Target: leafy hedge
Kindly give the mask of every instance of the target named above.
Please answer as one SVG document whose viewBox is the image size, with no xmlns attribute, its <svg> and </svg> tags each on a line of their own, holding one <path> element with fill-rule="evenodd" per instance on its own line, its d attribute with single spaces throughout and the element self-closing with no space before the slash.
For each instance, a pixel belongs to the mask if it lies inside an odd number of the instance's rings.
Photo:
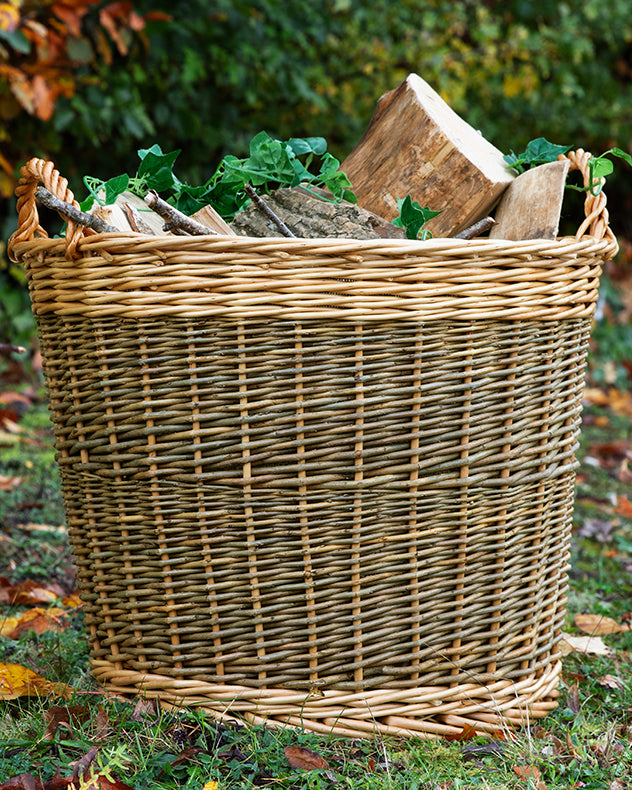
<svg viewBox="0 0 632 790">
<path fill-rule="evenodd" d="M 373 0 L 328 0 L 319 4 L 300 0 L 208 0 L 137 0 L 133 3 L 19 2 L 21 16 L 13 30 L 0 32 L 0 114 L 5 130 L 0 136 L 3 172 L 0 190 L 8 196 L 16 167 L 33 154 L 52 158 L 83 198 L 80 176 L 85 172 L 103 178 L 137 168 L 136 149 L 158 143 L 164 151 L 182 148 L 177 169 L 191 183 L 206 181 L 223 154 L 245 155 L 249 139 L 262 129 L 279 138 L 323 135 L 333 154 L 342 159 L 359 138 L 370 119 L 377 98 L 414 70 L 432 84 L 461 115 L 505 151 L 522 149 L 528 140 L 543 135 L 550 140 L 599 152 L 615 145 L 629 150 L 632 125 L 632 36 L 628 0 L 613 0 L 606 6 L 596 0 L 552 2 L 444 0 Z M 630 213 L 629 172 L 612 183 L 622 212 L 613 211 L 615 230 L 627 233 L 626 218 Z M 36 89 L 30 102 L 12 69 L 17 65 L 30 81 L 49 86 L 45 105 L 38 107 Z M 45 30 L 58 50 L 43 54 Z M 0 25 L 4 8 L 14 4 L 0 3 Z"/>
</svg>

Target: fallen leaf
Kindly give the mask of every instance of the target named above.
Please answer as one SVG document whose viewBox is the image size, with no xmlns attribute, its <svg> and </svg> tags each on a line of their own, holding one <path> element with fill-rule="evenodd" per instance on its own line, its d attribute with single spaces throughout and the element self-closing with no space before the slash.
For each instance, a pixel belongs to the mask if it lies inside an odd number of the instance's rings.
<svg viewBox="0 0 632 790">
<path fill-rule="evenodd" d="M 576 636 L 563 633 L 559 646 L 563 655 L 567 655 L 573 651 L 594 655 L 612 656 L 613 652 L 603 641 L 599 636 Z"/>
<path fill-rule="evenodd" d="M 579 527 L 576 532 L 577 537 L 582 538 L 589 538 L 604 543 L 612 543 L 612 531 L 614 527 L 614 521 L 596 518 L 587 518 Z"/>
<path fill-rule="evenodd" d="M 5 491 L 9 491 L 19 486 L 22 482 L 22 478 L 16 476 L 12 476 L 0 475 L 0 490 Z"/>
<path fill-rule="evenodd" d="M 617 506 L 614 511 L 628 518 L 632 518 L 632 502 L 625 496 L 619 496 L 617 502 Z"/>
<path fill-rule="evenodd" d="M 8 637 L 11 632 L 13 631 L 20 621 L 20 617 L 12 616 L 0 620 L 0 636 Z"/>
<path fill-rule="evenodd" d="M 64 591 L 59 585 L 53 584 L 43 585 L 40 583 L 29 580 L 14 585 L 8 584 L 6 579 L 2 578 L 0 581 L 0 602 L 15 605 L 35 605 L 41 603 L 50 603 L 64 596 Z"/>
<path fill-rule="evenodd" d="M 626 483 L 632 483 L 632 470 L 629 469 L 629 461 L 626 457 L 621 463 L 617 471 L 617 477 L 619 481 Z"/>
<path fill-rule="evenodd" d="M 329 771 L 330 767 L 327 761 L 318 754 L 305 747 L 299 747 L 289 746 L 284 749 L 285 756 L 289 764 L 292 768 L 296 768 L 307 771 L 324 769 Z"/>
<path fill-rule="evenodd" d="M 625 632 L 630 630 L 629 626 L 620 624 L 613 619 L 602 615 L 592 614 L 577 614 L 574 618 L 575 625 L 583 632 L 595 636 Z"/>
<path fill-rule="evenodd" d="M 613 689 L 622 690 L 625 688 L 625 684 L 617 677 L 610 674 L 606 674 L 606 675 L 599 679 L 598 680 L 599 685 Z"/>
<path fill-rule="evenodd" d="M 530 783 L 531 787 L 535 786 L 539 790 L 547 790 L 546 786 L 541 779 L 541 775 L 539 769 L 535 766 L 514 766 L 514 771 L 519 778 L 534 780 L 535 785 Z"/>
<path fill-rule="evenodd" d="M 67 685 L 50 681 L 22 665 L 0 663 L 0 699 L 13 699 L 24 696 L 40 696 L 50 694 L 61 696 L 67 698 L 71 695 L 72 689 Z"/>
<path fill-rule="evenodd" d="M 566 706 L 574 715 L 578 715 L 581 710 L 581 704 L 579 694 L 579 686 L 577 681 L 568 687 L 566 698 Z"/>
<path fill-rule="evenodd" d="M 157 714 L 157 704 L 155 700 L 149 700 L 140 698 L 136 704 L 132 715 L 132 719 L 137 722 L 139 722 L 147 718 L 154 718 Z"/>
<path fill-rule="evenodd" d="M 72 724 L 83 724 L 89 719 L 89 711 L 87 707 L 83 705 L 75 706 L 52 706 L 44 712 L 44 718 L 47 723 L 47 727 L 42 740 L 51 741 L 56 733 L 60 726 L 66 726 L 70 731 Z"/>
<path fill-rule="evenodd" d="M 10 778 L 0 786 L 0 790 L 43 790 L 43 785 L 40 779 L 36 779 L 31 773 L 26 773 Z"/>
<path fill-rule="evenodd" d="M 43 609 L 38 607 L 29 610 L 19 617 L 18 621 L 12 631 L 6 635 L 12 639 L 18 639 L 23 633 L 32 632 L 39 634 L 49 631 L 60 633 L 68 628 L 70 623 L 67 618 L 68 614 L 65 610 L 57 607 L 52 607 L 48 609 Z"/>
<path fill-rule="evenodd" d="M 460 732 L 455 734 L 447 734 L 445 737 L 446 740 L 451 741 L 461 741 L 471 739 L 477 737 L 477 734 L 474 725 L 465 725 Z"/>
<path fill-rule="evenodd" d="M 74 593 L 61 599 L 63 606 L 71 608 L 78 608 L 83 606 L 83 602 L 80 597 L 78 593 Z"/>
<path fill-rule="evenodd" d="M 214 780 L 208 782 L 203 785 L 202 790 L 218 790 L 218 782 Z"/>
</svg>

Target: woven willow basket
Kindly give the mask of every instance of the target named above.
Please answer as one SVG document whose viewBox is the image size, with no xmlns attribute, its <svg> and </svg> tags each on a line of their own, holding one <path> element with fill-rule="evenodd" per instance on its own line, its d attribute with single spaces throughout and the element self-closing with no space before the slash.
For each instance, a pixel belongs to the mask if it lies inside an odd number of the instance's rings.
<svg viewBox="0 0 632 790">
<path fill-rule="evenodd" d="M 483 731 L 545 715 L 555 706 L 560 666 L 558 643 L 563 622 L 584 364 L 602 262 L 616 251 L 603 195 L 586 197 L 586 220 L 575 238 L 524 242 L 442 239 L 423 242 L 143 236 L 135 233 L 90 234 L 70 223 L 66 239 L 50 239 L 40 227 L 33 194 L 40 183 L 69 203 L 74 198 L 52 163 L 31 160 L 18 187 L 19 229 L 11 241 L 11 255 L 25 264 L 40 335 L 71 541 L 78 566 L 96 678 L 113 692 L 159 698 L 165 704 L 200 707 L 213 715 L 357 736 L 385 733 L 425 736 L 458 733 L 467 724 Z M 568 156 L 587 181 L 587 153 L 578 151 Z"/>
</svg>

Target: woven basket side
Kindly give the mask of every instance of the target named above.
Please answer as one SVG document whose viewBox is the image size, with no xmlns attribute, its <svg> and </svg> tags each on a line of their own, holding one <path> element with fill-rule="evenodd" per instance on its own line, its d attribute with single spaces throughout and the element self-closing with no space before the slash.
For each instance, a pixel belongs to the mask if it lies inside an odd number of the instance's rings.
<svg viewBox="0 0 632 790">
<path fill-rule="evenodd" d="M 71 537 L 80 570 L 95 661 L 178 679 L 292 689 L 333 688 L 350 690 L 413 688 L 420 684 L 477 684 L 542 676 L 557 659 L 556 645 L 563 617 L 577 436 L 588 322 L 434 322 L 426 326 L 399 322 L 353 327 L 313 324 L 161 321 L 86 321 L 39 317 Z"/>
</svg>

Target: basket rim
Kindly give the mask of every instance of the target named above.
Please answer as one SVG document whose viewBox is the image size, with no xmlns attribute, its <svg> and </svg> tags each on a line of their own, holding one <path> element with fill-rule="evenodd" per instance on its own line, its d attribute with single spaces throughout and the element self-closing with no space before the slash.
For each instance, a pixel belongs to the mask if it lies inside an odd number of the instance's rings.
<svg viewBox="0 0 632 790">
<path fill-rule="evenodd" d="M 496 252 L 502 257 L 514 255 L 525 256 L 532 255 L 558 257 L 561 253 L 572 255 L 577 253 L 596 254 L 606 259 L 618 252 L 618 244 L 614 236 L 607 235 L 601 239 L 589 234 L 579 236 L 559 236 L 554 240 L 536 239 L 515 241 L 502 239 L 479 238 L 468 240 L 445 237 L 439 237 L 426 240 L 384 239 L 310 238 L 210 236 L 157 236 L 132 232 L 108 232 L 81 237 L 76 245 L 76 255 L 80 257 L 102 253 L 105 257 L 129 253 L 151 253 L 207 250 L 211 253 L 223 250 L 248 251 L 276 254 L 280 258 L 295 256 L 305 257 L 319 251 L 326 255 L 357 255 L 374 253 L 381 256 L 389 255 L 396 259 L 411 257 L 434 257 L 447 252 L 451 255 L 472 258 L 478 254 L 486 256 Z M 68 246 L 64 238 L 37 237 L 29 240 L 16 241 L 12 247 L 13 261 L 20 262 L 35 251 L 67 258 Z"/>
</svg>

